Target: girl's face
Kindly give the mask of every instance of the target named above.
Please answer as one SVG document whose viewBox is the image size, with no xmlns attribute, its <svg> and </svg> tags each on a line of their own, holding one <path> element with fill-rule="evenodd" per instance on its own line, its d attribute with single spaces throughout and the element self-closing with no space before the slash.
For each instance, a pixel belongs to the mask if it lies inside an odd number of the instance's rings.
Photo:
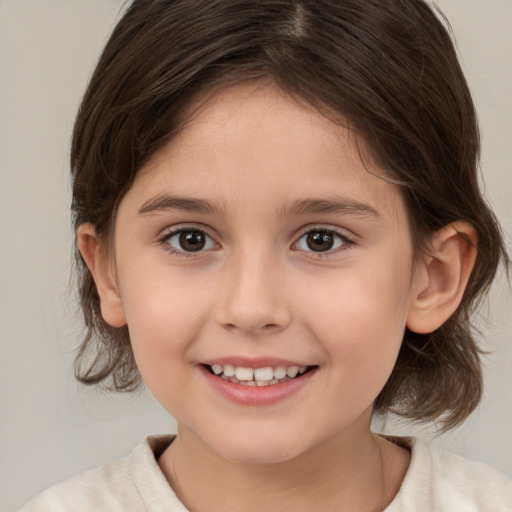
<svg viewBox="0 0 512 512">
<path fill-rule="evenodd" d="M 393 370 L 413 299 L 418 294 L 406 213 L 398 188 L 369 173 L 361 161 L 353 134 L 312 110 L 301 106 L 274 86 L 239 85 L 216 96 L 194 117 L 184 130 L 147 163 L 122 201 L 117 215 L 115 234 L 115 272 L 123 317 L 127 322 L 138 367 L 150 391 L 177 420 L 183 440 L 193 440 L 225 459 L 253 463 L 287 461 L 332 439 L 350 439 L 369 432 L 372 405 Z"/>
</svg>

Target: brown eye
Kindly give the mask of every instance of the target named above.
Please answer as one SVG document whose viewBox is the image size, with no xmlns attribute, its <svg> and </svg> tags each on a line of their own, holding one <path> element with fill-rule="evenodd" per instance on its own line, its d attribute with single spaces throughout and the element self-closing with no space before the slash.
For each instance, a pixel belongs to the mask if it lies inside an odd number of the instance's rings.
<svg viewBox="0 0 512 512">
<path fill-rule="evenodd" d="M 204 233 L 199 231 L 185 231 L 179 234 L 179 242 L 180 248 L 188 252 L 193 252 L 202 250 L 204 248 L 206 241 L 206 237 Z"/>
<path fill-rule="evenodd" d="M 312 251 L 319 252 L 323 252 L 332 249 L 334 242 L 334 237 L 332 233 L 326 232 L 311 232 L 307 234 L 306 241 L 307 245 Z"/>
<path fill-rule="evenodd" d="M 189 253 L 212 249 L 216 247 L 216 243 L 203 231 L 195 229 L 178 229 L 167 235 L 163 241 L 171 247 L 175 252 L 185 252 Z"/>
<path fill-rule="evenodd" d="M 320 253 L 331 251 L 350 243 L 349 239 L 336 231 L 324 229 L 314 229 L 304 234 L 296 243 L 296 248 L 302 251 Z"/>
</svg>

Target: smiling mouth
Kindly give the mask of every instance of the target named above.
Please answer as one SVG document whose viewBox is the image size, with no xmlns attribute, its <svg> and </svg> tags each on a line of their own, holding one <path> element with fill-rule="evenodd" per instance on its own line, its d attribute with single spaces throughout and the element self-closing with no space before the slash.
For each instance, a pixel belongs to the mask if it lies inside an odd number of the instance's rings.
<svg viewBox="0 0 512 512">
<path fill-rule="evenodd" d="M 315 366 L 283 366 L 255 368 L 242 367 L 226 364 L 228 365 L 212 364 L 214 365 L 203 365 L 211 374 L 233 383 L 248 386 L 269 386 L 279 384 L 299 378 L 303 375 L 315 368 Z"/>
</svg>

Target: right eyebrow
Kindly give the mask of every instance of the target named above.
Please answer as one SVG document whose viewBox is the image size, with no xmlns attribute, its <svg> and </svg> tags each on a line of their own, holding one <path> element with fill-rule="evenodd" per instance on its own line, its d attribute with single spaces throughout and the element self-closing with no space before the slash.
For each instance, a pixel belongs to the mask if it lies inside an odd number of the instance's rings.
<svg viewBox="0 0 512 512">
<path fill-rule="evenodd" d="M 148 200 L 139 208 L 138 213 L 140 215 L 149 215 L 170 210 L 176 210 L 186 212 L 193 212 L 207 214 L 212 214 L 218 212 L 221 208 L 202 199 L 190 198 L 186 198 L 177 196 L 165 195 L 159 195 Z"/>
</svg>

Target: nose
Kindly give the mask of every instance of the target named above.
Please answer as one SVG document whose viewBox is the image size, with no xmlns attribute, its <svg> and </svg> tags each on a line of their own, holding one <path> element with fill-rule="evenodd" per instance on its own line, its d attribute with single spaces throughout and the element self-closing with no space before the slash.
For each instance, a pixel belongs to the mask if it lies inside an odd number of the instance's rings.
<svg viewBox="0 0 512 512">
<path fill-rule="evenodd" d="M 217 322 L 225 329 L 251 336 L 282 331 L 288 326 L 291 320 L 291 314 L 286 289 L 285 271 L 271 257 L 253 254 L 240 257 L 226 265 L 222 272 L 221 282 L 221 290 L 216 312 Z"/>
</svg>

